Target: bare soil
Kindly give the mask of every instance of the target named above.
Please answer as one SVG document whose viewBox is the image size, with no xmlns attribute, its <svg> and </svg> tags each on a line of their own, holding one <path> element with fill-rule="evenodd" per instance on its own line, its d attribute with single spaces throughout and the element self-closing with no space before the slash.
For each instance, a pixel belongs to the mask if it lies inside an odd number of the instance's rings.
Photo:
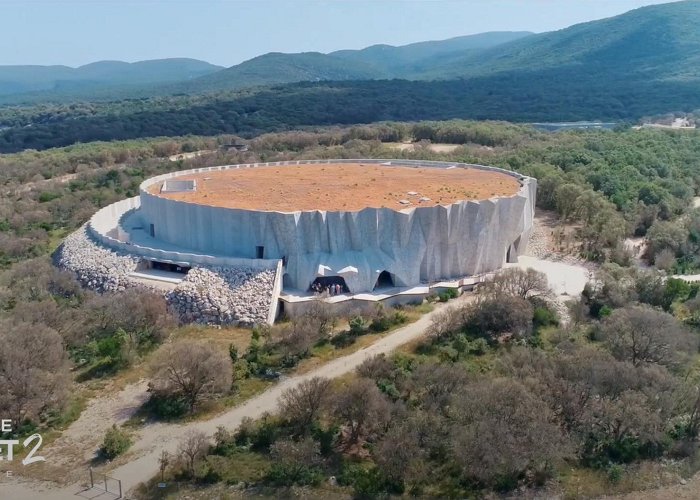
<svg viewBox="0 0 700 500">
<path fill-rule="evenodd" d="M 437 153 L 449 153 L 454 151 L 459 148 L 464 147 L 463 145 L 456 144 L 434 143 L 424 145 L 420 143 L 385 143 L 382 145 L 403 151 L 415 151 L 424 148 Z"/>
<path fill-rule="evenodd" d="M 150 187 L 150 193 L 171 199 L 219 207 L 286 212 L 315 210 L 336 211 L 357 211 L 368 207 L 401 209 L 413 206 L 428 206 L 445 205 L 464 200 L 480 200 L 495 197 L 511 196 L 517 193 L 520 183 L 513 177 L 497 172 L 468 168 L 445 169 L 365 164 L 331 164 L 246 168 L 181 176 L 180 180 L 197 180 L 197 188 L 195 192 L 160 193 L 161 184 Z"/>
</svg>

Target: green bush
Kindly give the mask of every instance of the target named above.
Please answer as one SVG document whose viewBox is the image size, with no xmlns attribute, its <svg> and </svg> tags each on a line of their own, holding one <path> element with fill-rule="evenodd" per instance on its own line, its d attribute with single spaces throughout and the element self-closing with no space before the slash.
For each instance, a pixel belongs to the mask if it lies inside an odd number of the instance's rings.
<svg viewBox="0 0 700 500">
<path fill-rule="evenodd" d="M 42 192 L 39 196 L 39 201 L 40 203 L 44 203 L 52 201 L 52 200 L 60 198 L 63 194 L 56 192 L 52 192 L 44 191 L 46 192 Z"/>
<path fill-rule="evenodd" d="M 360 315 L 356 315 L 349 320 L 350 333 L 355 336 L 359 336 L 364 334 L 366 329 L 366 322 L 364 318 Z"/>
<path fill-rule="evenodd" d="M 169 397 L 153 394 L 145 406 L 150 415 L 160 420 L 170 420 L 177 419 L 185 415 L 189 411 L 189 406 L 183 397 Z"/>
<path fill-rule="evenodd" d="M 276 486 L 287 486 L 298 485 L 303 486 L 310 485 L 312 486 L 320 484 L 323 479 L 323 472 L 317 467 L 312 467 L 299 464 L 293 468 L 285 464 L 273 463 L 267 475 L 267 479 Z"/>
<path fill-rule="evenodd" d="M 408 320 L 408 316 L 405 312 L 400 310 L 396 310 L 393 315 L 392 319 L 392 323 L 395 325 L 400 325 L 406 323 Z"/>
<path fill-rule="evenodd" d="M 615 464 L 611 464 L 607 471 L 607 476 L 609 481 L 613 484 L 619 483 L 622 477 L 624 471 L 621 465 Z"/>
<path fill-rule="evenodd" d="M 609 305 L 604 305 L 599 309 L 598 314 L 598 318 L 602 319 L 608 316 L 612 313 L 612 309 Z"/>
<path fill-rule="evenodd" d="M 374 318 L 371 323 L 370 328 L 373 331 L 378 333 L 387 331 L 391 328 L 392 324 L 391 319 L 385 315 L 383 315 Z"/>
<path fill-rule="evenodd" d="M 559 321 L 557 316 L 555 312 L 545 307 L 535 307 L 533 314 L 533 325 L 536 330 L 542 327 L 553 325 L 558 325 Z"/>
<path fill-rule="evenodd" d="M 106 458 L 111 460 L 124 453 L 128 450 L 132 443 L 129 434 L 116 426 L 116 423 L 106 433 L 100 449 L 101 454 Z"/>
<path fill-rule="evenodd" d="M 383 498 L 388 498 L 388 485 L 386 480 L 376 466 L 369 469 L 356 464 L 352 464 L 345 467 L 344 468 L 339 478 L 339 483 L 343 485 L 349 485 L 353 487 L 354 498 L 368 499 Z"/>
<path fill-rule="evenodd" d="M 470 353 L 477 355 L 482 355 L 486 353 L 489 348 L 488 342 L 483 338 L 478 338 L 474 340 L 469 343 L 469 349 Z"/>
<path fill-rule="evenodd" d="M 438 300 L 441 302 L 446 302 L 450 300 L 459 296 L 459 289 L 449 288 L 438 294 Z"/>
</svg>

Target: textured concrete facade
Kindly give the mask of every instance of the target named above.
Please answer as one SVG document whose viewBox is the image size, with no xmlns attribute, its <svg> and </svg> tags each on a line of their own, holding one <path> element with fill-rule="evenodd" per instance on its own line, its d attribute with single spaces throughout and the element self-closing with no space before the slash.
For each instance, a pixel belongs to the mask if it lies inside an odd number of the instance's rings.
<svg viewBox="0 0 700 500">
<path fill-rule="evenodd" d="M 185 173 L 168 174 L 147 180 L 141 185 L 140 206 L 136 213 L 144 228 L 152 228 L 154 240 L 195 253 L 255 259 L 263 246 L 265 259 L 285 259 L 284 288 L 306 290 L 317 276 L 342 276 L 352 293 L 372 291 L 382 270 L 389 272 L 396 286 L 413 286 L 427 282 L 480 274 L 500 268 L 507 260 L 514 261 L 525 250 L 533 222 L 537 181 L 505 170 L 463 164 L 399 160 L 346 160 L 356 162 L 441 168 L 468 167 L 499 171 L 517 178 L 522 186 L 514 196 L 477 201 L 462 201 L 445 206 L 413 207 L 403 209 L 369 208 L 356 212 L 303 211 L 287 213 L 213 207 L 164 198 L 147 192 L 149 186 Z M 267 164 L 218 167 L 200 170 L 209 171 L 232 168 L 257 168 Z M 306 162 L 281 162 L 270 165 L 302 164 Z M 332 160 L 335 164 L 345 160 Z"/>
</svg>

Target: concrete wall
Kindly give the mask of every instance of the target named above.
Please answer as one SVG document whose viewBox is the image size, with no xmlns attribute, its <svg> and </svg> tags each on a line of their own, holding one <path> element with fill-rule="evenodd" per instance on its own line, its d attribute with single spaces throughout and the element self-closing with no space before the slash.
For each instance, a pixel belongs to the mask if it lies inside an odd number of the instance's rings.
<svg viewBox="0 0 700 500">
<path fill-rule="evenodd" d="M 167 174 L 147 180 L 141 186 L 141 216 L 145 224 L 154 224 L 157 239 L 198 252 L 255 259 L 257 246 L 263 246 L 268 259 L 287 259 L 286 273 L 290 287 L 305 290 L 318 274 L 319 268 L 323 265 L 325 275 L 335 275 L 348 265 L 357 268 L 359 272 L 342 275 L 352 293 L 371 291 L 381 270 L 391 272 L 396 286 L 413 286 L 426 282 L 484 273 L 502 267 L 508 253 L 512 262 L 525 250 L 532 226 L 536 193 L 536 180 L 505 170 L 484 166 L 438 162 L 399 160 L 363 160 L 329 160 L 211 167 Z M 283 213 L 212 207 L 164 198 L 146 192 L 149 186 L 180 175 L 236 168 L 248 168 L 316 163 L 357 162 L 441 168 L 458 166 L 497 171 L 519 178 L 522 187 L 515 196 L 478 201 L 460 202 L 447 206 L 406 208 L 402 210 L 368 208 L 357 212 L 335 212 L 313 211 Z"/>
<path fill-rule="evenodd" d="M 128 233 L 121 227 L 121 222 L 130 211 L 140 209 L 140 197 L 134 197 L 109 205 L 96 212 L 90 220 L 87 227 L 89 235 L 100 243 L 111 249 L 154 260 L 184 264 L 198 264 L 208 266 L 241 267 L 249 267 L 255 269 L 276 269 L 280 263 L 279 259 L 251 259 L 232 256 L 211 255 L 206 253 L 170 251 L 152 247 L 148 247 L 134 244 L 128 241 Z"/>
<path fill-rule="evenodd" d="M 267 322 L 269 324 L 273 324 L 278 316 L 279 308 L 279 298 L 282 291 L 283 268 L 281 260 L 278 260 L 276 270 L 272 292 L 270 308 L 268 315 Z"/>
<path fill-rule="evenodd" d="M 340 302 L 326 302 L 332 314 L 338 316 L 350 316 L 356 314 L 370 315 L 375 312 L 378 304 L 388 308 L 404 305 L 420 305 L 429 294 L 424 294 L 402 295 L 393 295 L 381 300 L 366 300 L 354 298 Z M 308 312 L 314 304 L 313 300 L 289 302 L 282 299 L 281 301 L 284 314 L 287 318 L 293 318 L 301 316 Z"/>
</svg>

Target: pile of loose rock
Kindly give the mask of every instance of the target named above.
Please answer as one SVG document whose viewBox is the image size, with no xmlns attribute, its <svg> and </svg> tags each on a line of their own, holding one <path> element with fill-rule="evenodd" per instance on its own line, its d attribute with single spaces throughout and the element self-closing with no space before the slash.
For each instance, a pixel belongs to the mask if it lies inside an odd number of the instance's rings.
<svg viewBox="0 0 700 500">
<path fill-rule="evenodd" d="M 185 322 L 250 325 L 266 322 L 274 284 L 275 270 L 260 270 L 249 268 L 195 267 L 189 271 L 185 279 L 173 290 L 167 293 L 168 301 L 178 312 Z"/>
<path fill-rule="evenodd" d="M 128 275 L 135 270 L 140 260 L 139 258 L 108 249 L 94 241 L 87 232 L 87 227 L 83 226 L 77 231 L 68 236 L 54 256 L 55 264 L 59 267 L 73 272 L 84 287 L 101 292 L 121 291 L 134 284 Z"/>
<path fill-rule="evenodd" d="M 182 321 L 209 324 L 232 324 L 251 325 L 266 322 L 271 305 L 275 274 L 275 270 L 261 270 L 249 268 L 193 267 L 182 282 L 172 290 L 165 292 L 166 301 L 180 316 Z M 54 262 L 59 267 L 73 272 L 83 286 L 101 293 L 121 291 L 129 287 L 146 286 L 128 276 L 137 269 L 140 258 L 106 248 L 91 238 L 85 225 L 65 239 L 63 244 L 54 256 Z M 160 292 L 157 287 L 146 287 Z"/>
</svg>

